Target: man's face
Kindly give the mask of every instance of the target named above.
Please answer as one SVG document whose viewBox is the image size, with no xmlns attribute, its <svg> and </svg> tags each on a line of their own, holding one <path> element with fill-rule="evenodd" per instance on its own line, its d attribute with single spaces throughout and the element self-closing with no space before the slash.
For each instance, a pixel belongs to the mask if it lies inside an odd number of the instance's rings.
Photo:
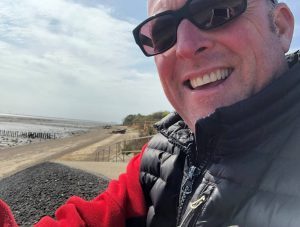
<svg viewBox="0 0 300 227">
<path fill-rule="evenodd" d="M 276 31 L 272 30 L 273 23 L 270 14 L 270 6 L 266 0 L 250 0 L 246 11 L 240 16 L 227 24 L 215 29 L 206 31 L 198 29 L 190 21 L 183 19 L 180 24 L 177 31 L 177 42 L 172 48 L 165 52 L 155 56 L 155 61 L 163 88 L 167 97 L 175 109 L 181 116 L 193 131 L 196 120 L 207 116 L 214 112 L 217 108 L 233 104 L 250 96 L 258 92 L 264 87 L 274 78 L 280 75 L 287 67 L 284 58 L 285 48 L 281 44 Z M 185 4 L 186 0 L 149 0 L 148 9 L 149 14 L 152 15 L 168 10 L 177 10 Z"/>
</svg>

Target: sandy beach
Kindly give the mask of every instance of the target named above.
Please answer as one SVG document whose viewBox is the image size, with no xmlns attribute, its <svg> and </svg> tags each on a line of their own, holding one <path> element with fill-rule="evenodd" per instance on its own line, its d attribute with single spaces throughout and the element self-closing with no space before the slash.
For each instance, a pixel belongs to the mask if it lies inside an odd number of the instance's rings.
<svg viewBox="0 0 300 227">
<path fill-rule="evenodd" d="M 94 152 L 97 147 L 111 144 L 126 137 L 134 133 L 124 134 L 112 134 L 108 131 L 99 128 L 85 134 L 73 136 L 73 137 L 66 138 L 22 146 L 0 150 L 0 179 L 11 175 L 26 168 L 43 162 L 50 161 L 58 162 L 76 168 L 82 169 L 93 173 L 105 175 L 110 178 L 116 178 L 119 173 L 124 171 L 126 164 L 121 162 L 122 163 L 82 162 L 75 158 L 79 156 L 82 157 L 82 154 L 88 154 Z M 116 173 L 112 175 L 112 168 Z"/>
<path fill-rule="evenodd" d="M 106 146 L 127 138 L 137 137 L 137 132 L 129 130 L 126 134 L 112 134 L 111 132 L 115 129 L 120 127 L 114 126 L 110 129 L 105 129 L 101 127 L 94 128 L 85 133 L 82 133 L 69 137 L 52 140 L 44 141 L 37 143 L 29 144 L 3 149 L 0 150 L 0 179 L 10 176 L 17 172 L 40 163 L 48 161 L 58 162 L 58 163 L 67 165 L 74 168 L 82 169 L 91 173 L 105 176 L 108 178 L 116 178 L 119 174 L 125 170 L 126 163 L 116 163 L 86 162 L 82 162 L 80 157 L 93 153 L 100 146 Z"/>
</svg>

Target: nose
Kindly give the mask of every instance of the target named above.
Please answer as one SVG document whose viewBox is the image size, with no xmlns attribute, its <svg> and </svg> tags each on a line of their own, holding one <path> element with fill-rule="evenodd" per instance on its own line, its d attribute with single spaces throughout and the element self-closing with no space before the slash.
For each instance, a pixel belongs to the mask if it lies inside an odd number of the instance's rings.
<svg viewBox="0 0 300 227">
<path fill-rule="evenodd" d="M 213 46 L 213 41 L 207 31 L 203 31 L 198 28 L 188 20 L 184 19 L 179 25 L 177 30 L 177 34 L 176 53 L 177 57 L 180 58 L 188 59 L 196 56 L 197 55 L 206 51 Z"/>
</svg>

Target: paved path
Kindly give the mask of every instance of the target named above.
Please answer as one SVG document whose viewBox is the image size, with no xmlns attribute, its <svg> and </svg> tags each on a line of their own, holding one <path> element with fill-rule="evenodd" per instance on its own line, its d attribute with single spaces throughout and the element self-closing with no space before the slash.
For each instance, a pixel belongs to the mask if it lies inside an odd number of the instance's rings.
<svg viewBox="0 0 300 227">
<path fill-rule="evenodd" d="M 107 145 L 111 145 L 117 142 L 125 139 L 134 138 L 138 137 L 138 132 L 134 130 L 128 130 L 127 134 L 115 134 L 109 137 L 97 142 L 81 148 L 74 151 L 51 161 L 68 166 L 72 168 L 83 170 L 90 173 L 94 174 L 98 176 L 110 179 L 117 179 L 120 174 L 126 172 L 126 167 L 128 162 L 133 156 L 125 156 L 125 162 L 104 162 L 84 161 L 89 154 L 94 154 L 97 148 L 98 147 Z"/>
</svg>

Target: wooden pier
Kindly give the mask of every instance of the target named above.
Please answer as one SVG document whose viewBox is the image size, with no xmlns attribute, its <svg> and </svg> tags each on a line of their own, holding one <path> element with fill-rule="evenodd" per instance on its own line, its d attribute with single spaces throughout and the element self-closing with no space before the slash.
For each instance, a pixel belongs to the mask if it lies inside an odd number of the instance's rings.
<svg viewBox="0 0 300 227">
<path fill-rule="evenodd" d="M 57 133 L 45 132 L 40 132 L 22 131 L 16 131 L 4 130 L 0 130 L 0 136 L 7 137 L 22 138 L 39 139 L 54 139 L 58 138 L 58 137 Z"/>
</svg>

